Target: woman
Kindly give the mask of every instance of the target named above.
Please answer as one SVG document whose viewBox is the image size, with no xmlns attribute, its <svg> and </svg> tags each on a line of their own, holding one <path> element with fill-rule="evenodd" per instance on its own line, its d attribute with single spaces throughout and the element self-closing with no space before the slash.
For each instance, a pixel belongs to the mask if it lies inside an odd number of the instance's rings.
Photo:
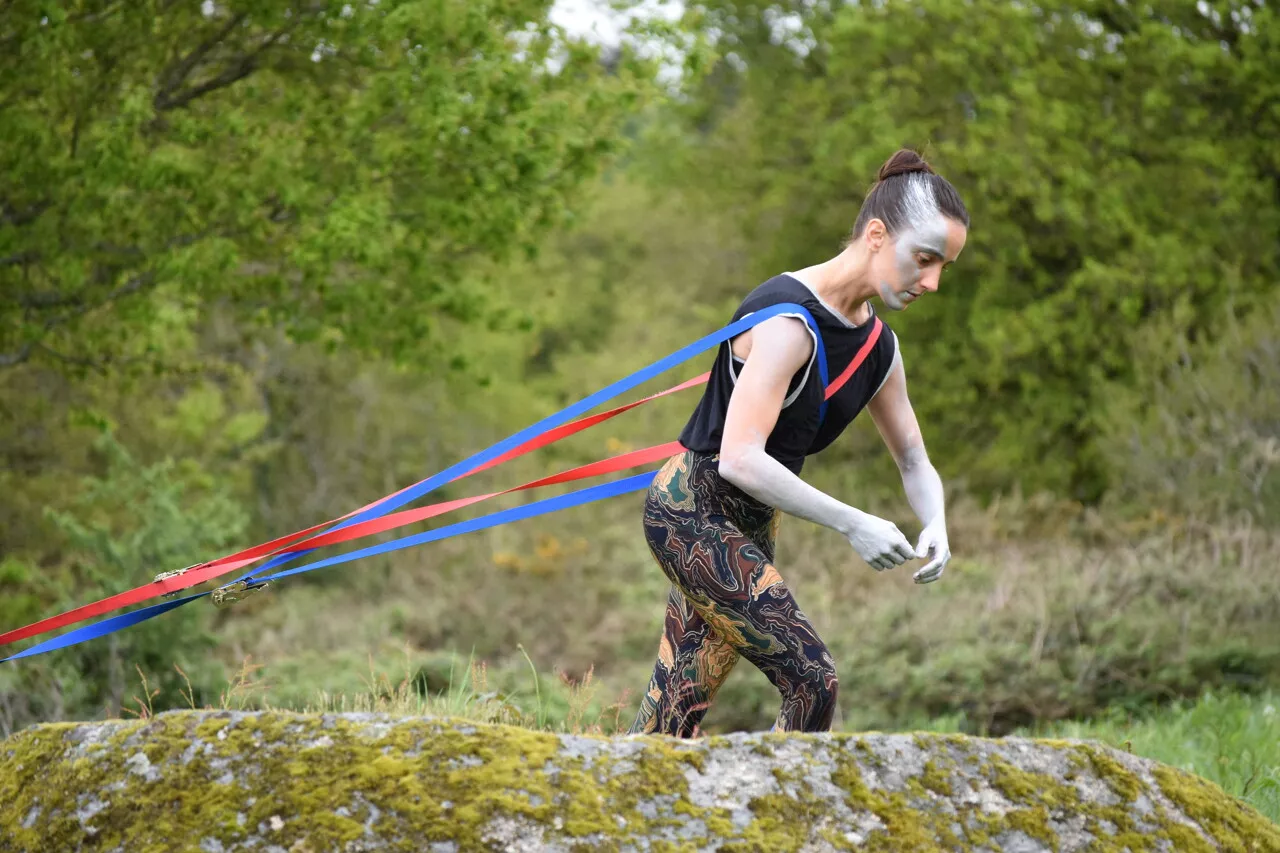
<svg viewBox="0 0 1280 853">
<path fill-rule="evenodd" d="M 929 461 L 909 399 L 896 337 L 875 314 L 868 300 L 877 295 L 889 310 L 902 310 L 924 294 L 937 292 L 941 273 L 958 257 L 966 241 L 969 216 L 956 190 L 915 152 L 904 148 L 884 163 L 840 254 L 820 264 L 773 277 L 747 295 L 732 320 L 777 303 L 796 303 L 806 308 L 820 335 L 801 314 L 771 317 L 721 347 L 704 395 L 680 437 L 687 452 L 670 460 L 656 477 L 645 501 L 644 526 L 649 547 L 672 584 L 657 663 L 631 732 L 692 737 L 739 654 L 760 669 L 781 693 L 782 703 L 773 731 L 824 731 L 830 729 L 837 698 L 837 674 L 829 653 L 773 564 L 775 534 L 783 511 L 837 530 L 873 569 L 886 570 L 918 557 L 929 561 L 912 576 L 917 583 L 936 582 L 950 560 L 941 480 Z M 858 510 L 806 484 L 798 477 L 805 458 L 832 443 L 863 408 L 867 408 L 900 470 L 906 495 L 924 527 L 914 548 L 893 523 Z M 825 386 L 814 363 L 820 346 L 837 381 Z"/>
</svg>

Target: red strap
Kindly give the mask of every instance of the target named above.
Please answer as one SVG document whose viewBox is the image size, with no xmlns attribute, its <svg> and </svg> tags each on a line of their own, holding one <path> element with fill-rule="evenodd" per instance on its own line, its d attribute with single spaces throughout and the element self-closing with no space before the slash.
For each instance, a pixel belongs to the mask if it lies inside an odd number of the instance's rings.
<svg viewBox="0 0 1280 853">
<path fill-rule="evenodd" d="M 459 477 L 454 482 L 551 444 L 617 416 L 645 403 L 707 382 L 711 374 L 707 372 L 671 388 L 607 411 L 579 419 L 537 436 Z M 239 568 L 265 556 L 272 556 L 286 546 L 308 543 L 309 547 L 318 547 L 303 537 L 358 514 L 413 487 L 415 483 L 337 518 L 238 552 L 198 565 L 199 569 L 233 563 Z M 164 591 L 170 592 L 189 587 L 194 584 L 184 584 Z M 0 635 L 0 645 L 4 645 L 4 635 Z M 181 578 L 189 577 L 192 572 L 186 572 Z"/>
<path fill-rule="evenodd" d="M 824 399 L 829 400 L 844 386 L 866 359 L 881 334 L 882 324 L 877 315 L 873 319 L 873 325 L 869 336 L 845 370 L 833 381 L 827 387 Z"/>
<path fill-rule="evenodd" d="M 706 383 L 710 379 L 709 371 L 671 388 L 611 410 L 582 418 L 533 438 L 513 449 L 476 468 L 471 473 L 486 470 L 518 456 L 550 444 L 628 411 L 640 405 L 667 395 Z"/>
<path fill-rule="evenodd" d="M 502 491 L 458 499 L 412 510 L 402 511 L 323 534 L 306 542 L 306 549 L 317 548 L 395 529 L 499 496 L 533 488 L 564 483 L 615 472 L 669 458 L 685 451 L 679 440 L 623 454 L 562 472 Z"/>
<path fill-rule="evenodd" d="M 537 487 L 567 482 L 622 470 L 672 456 L 685 450 L 679 442 L 670 443 L 624 454 L 505 490 L 404 511 L 320 534 L 320 530 L 357 514 L 409 489 L 412 485 L 337 518 L 196 566 L 180 575 L 146 584 L 0 635 L 0 647 L 161 595 L 181 591 L 248 565 L 266 556 L 322 547 L 394 529 L 505 494 Z M 625 405 L 571 422 L 534 438 L 459 477 L 455 481 L 506 462 L 610 419 L 652 400 L 708 382 L 709 372 L 668 389 Z M 848 366 L 825 390 L 825 399 L 829 399 L 842 388 L 865 360 L 880 335 L 882 324 L 876 316 L 870 335 Z"/>
<path fill-rule="evenodd" d="M 193 567 L 182 574 L 144 585 L 82 606 L 73 610 L 0 634 L 0 647 L 155 597 L 189 588 L 280 552 L 320 547 L 391 529 L 431 517 L 499 495 L 539 486 L 571 481 L 640 465 L 681 452 L 683 448 L 677 441 L 598 462 L 503 491 L 402 512 L 321 534 L 320 530 L 360 513 L 412 487 L 412 485 L 337 518 Z M 617 416 L 644 403 L 707 382 L 711 374 L 707 372 L 671 388 L 613 409 L 571 422 L 534 438 L 459 477 L 455 481 L 550 444 Z"/>
</svg>

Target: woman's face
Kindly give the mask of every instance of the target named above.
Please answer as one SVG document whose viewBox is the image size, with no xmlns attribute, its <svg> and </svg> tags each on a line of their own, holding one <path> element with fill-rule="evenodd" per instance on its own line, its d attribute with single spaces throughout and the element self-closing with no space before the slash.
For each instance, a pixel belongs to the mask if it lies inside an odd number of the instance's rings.
<svg viewBox="0 0 1280 853">
<path fill-rule="evenodd" d="M 937 291 L 941 274 L 960 255 L 967 238 L 967 229 L 959 222 L 938 213 L 921 223 L 909 224 L 894 237 L 886 239 L 874 256 L 873 268 L 877 289 L 885 305 L 892 310 L 902 310 L 924 294 Z"/>
</svg>

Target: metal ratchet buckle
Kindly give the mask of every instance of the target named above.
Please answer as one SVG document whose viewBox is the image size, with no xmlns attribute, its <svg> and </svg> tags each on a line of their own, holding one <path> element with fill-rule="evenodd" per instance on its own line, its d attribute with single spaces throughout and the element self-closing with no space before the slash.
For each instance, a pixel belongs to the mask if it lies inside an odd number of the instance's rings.
<svg viewBox="0 0 1280 853">
<path fill-rule="evenodd" d="M 158 582 L 185 574 L 188 570 L 204 565 L 204 563 L 198 563 L 180 569 L 163 572 L 156 575 L 153 582 Z M 172 599 L 178 596 L 182 590 L 177 590 L 162 594 L 162 599 Z"/>
<path fill-rule="evenodd" d="M 222 608 L 243 600 L 253 594 L 268 587 L 270 583 L 241 580 L 213 590 L 210 597 L 215 607 Z"/>
</svg>

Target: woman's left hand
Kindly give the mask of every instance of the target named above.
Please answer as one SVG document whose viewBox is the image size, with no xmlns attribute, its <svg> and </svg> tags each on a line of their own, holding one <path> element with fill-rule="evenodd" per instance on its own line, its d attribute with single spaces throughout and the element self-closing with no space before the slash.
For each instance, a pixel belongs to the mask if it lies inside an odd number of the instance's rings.
<svg viewBox="0 0 1280 853">
<path fill-rule="evenodd" d="M 921 559 L 928 557 L 932 560 L 913 574 L 913 581 L 918 584 L 930 583 L 940 579 L 951 556 L 945 524 L 945 519 L 940 517 L 927 525 L 921 533 L 916 548 L 916 556 Z"/>
</svg>

